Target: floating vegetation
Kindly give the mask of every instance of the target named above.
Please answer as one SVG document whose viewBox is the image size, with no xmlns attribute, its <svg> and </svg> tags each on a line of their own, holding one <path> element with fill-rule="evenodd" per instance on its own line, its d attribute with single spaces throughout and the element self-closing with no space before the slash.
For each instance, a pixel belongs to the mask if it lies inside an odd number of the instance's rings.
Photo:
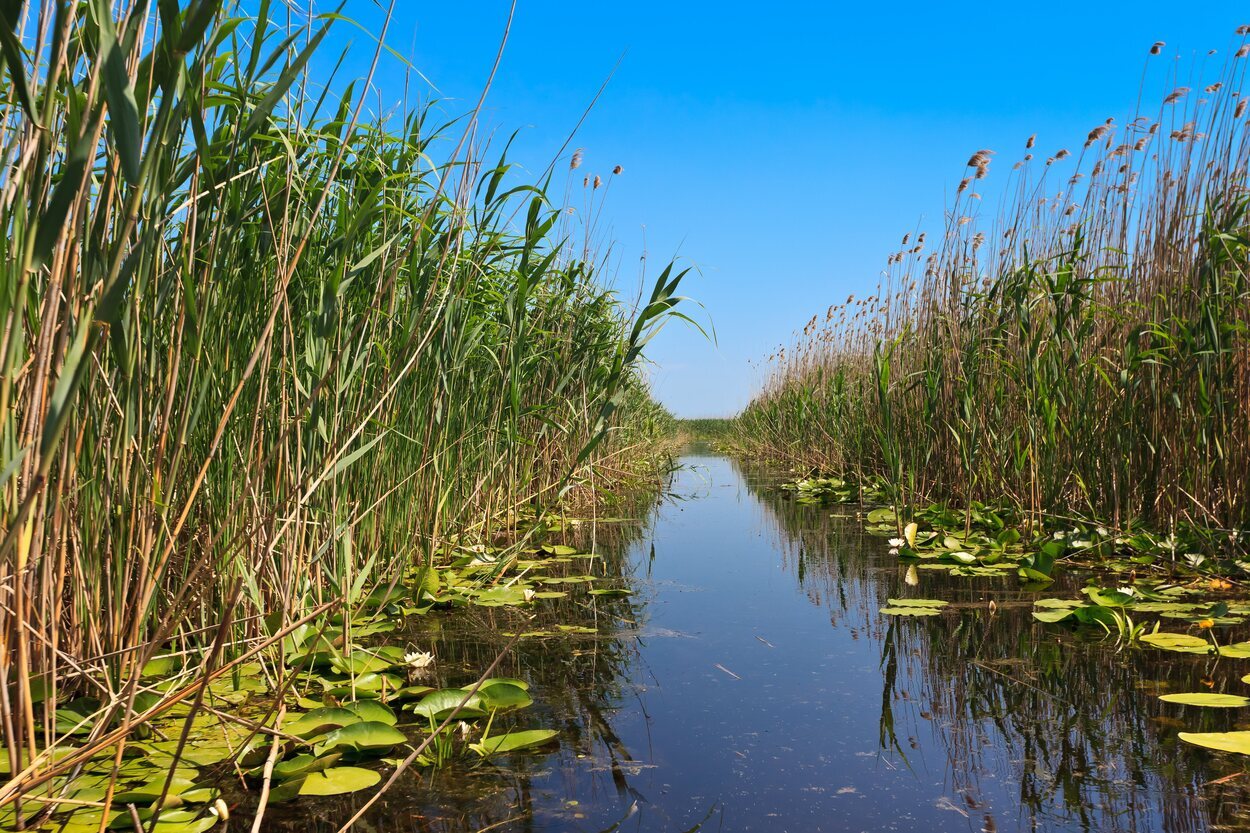
<svg viewBox="0 0 1250 833">
<path fill-rule="evenodd" d="M 887 615 L 908 616 L 927 616 L 938 615 L 948 605 L 948 601 L 929 599 L 888 599 L 887 606 L 880 609 L 880 613 Z"/>
</svg>

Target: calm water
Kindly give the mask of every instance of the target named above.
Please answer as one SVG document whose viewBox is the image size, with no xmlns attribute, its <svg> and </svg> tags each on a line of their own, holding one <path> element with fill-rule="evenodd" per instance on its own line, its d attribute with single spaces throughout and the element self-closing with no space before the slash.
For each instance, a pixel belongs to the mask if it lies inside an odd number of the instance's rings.
<svg viewBox="0 0 1250 833">
<path fill-rule="evenodd" d="M 493 765 L 414 774 L 391 791 L 361 829 L 383 831 L 912 831 L 1026 830 L 1171 831 L 1250 829 L 1249 778 L 1207 783 L 1242 770 L 1239 762 L 1179 744 L 1176 731 L 1240 729 L 1237 710 L 1201 710 L 1161 703 L 1155 696 L 1166 691 L 1237 690 L 1250 665 L 1146 650 L 1118 650 L 1097 635 L 1032 622 L 1031 595 L 1017 590 L 1015 579 L 967 579 L 923 570 L 914 589 L 882 540 L 861 534 L 852 508 L 795 505 L 775 489 L 776 478 L 717 455 L 691 453 L 664 500 L 640 527 L 599 527 L 600 572 L 627 574 L 636 592 L 630 599 L 561 599 L 536 614 L 539 624 L 592 625 L 598 635 L 526 640 L 506 659 L 502 672 L 531 679 L 537 704 L 515 717 L 515 726 L 560 728 L 560 746 Z M 409 638 L 438 652 L 441 684 L 466 685 L 507 640 L 501 632 L 534 627 L 514 611 L 494 610 L 418 620 Z M 270 812 L 272 827 L 332 831 L 354 804 L 326 800 Z M 954 611 L 924 619 L 880 616 L 885 599 L 900 594 L 948 599 Z M 1046 595 L 1072 595 L 1080 580 L 1070 577 Z"/>
</svg>

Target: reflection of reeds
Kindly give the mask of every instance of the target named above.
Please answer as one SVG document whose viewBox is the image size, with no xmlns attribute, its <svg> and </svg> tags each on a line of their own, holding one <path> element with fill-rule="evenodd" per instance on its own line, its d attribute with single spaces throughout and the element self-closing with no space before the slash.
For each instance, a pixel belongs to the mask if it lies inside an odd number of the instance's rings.
<svg viewBox="0 0 1250 833">
<path fill-rule="evenodd" d="M 1242 88 L 1246 63 L 1241 48 L 1219 68 L 1219 78 L 1198 94 L 1170 83 L 1160 105 L 1121 123 L 1110 120 L 1091 129 L 1080 152 L 1055 149 L 1043 165 L 1027 156 L 1011 172 L 998 170 L 988 150 L 978 150 L 930 250 L 904 237 L 877 292 L 813 318 L 794 344 L 771 355 L 771 376 L 737 422 L 744 442 L 770 454 L 853 475 L 881 475 L 907 493 L 959 501 L 1011 499 L 1028 510 L 1090 514 L 1122 524 L 1135 517 L 1163 524 L 1187 519 L 1227 529 L 1250 526 L 1250 197 L 1245 186 L 1250 147 Z M 1004 208 L 988 223 L 977 191 L 985 174 L 1003 176 Z"/>
<path fill-rule="evenodd" d="M 761 505 L 762 523 L 805 596 L 828 610 L 831 622 L 879 645 L 882 658 L 881 745 L 886 754 L 916 758 L 910 740 L 927 751 L 930 738 L 938 744 L 949 792 L 970 815 L 993 816 L 998 829 L 1197 831 L 1245 823 L 1243 807 L 1250 806 L 1249 786 L 1237 782 L 1203 787 L 1226 772 L 1208 764 L 1204 753 L 1180 744 L 1166 718 L 1177 713 L 1154 697 L 1166 690 L 1192 690 L 1210 671 L 1217 686 L 1237 690 L 1240 672 L 1233 668 L 1206 669 L 1207 659 L 1139 649 L 1116 650 L 1112 645 L 1032 622 L 1032 595 L 1016 590 L 1011 579 L 1004 587 L 924 569 L 921 594 L 960 603 L 976 601 L 976 609 L 929 619 L 882 617 L 876 613 L 890 596 L 904 595 L 899 567 L 880 539 L 865 535 L 850 506 L 847 517 L 831 517 L 827 507 L 801 505 L 768 488 L 769 474 L 748 468 L 743 475 Z M 1191 709 L 1185 720 L 1204 720 L 1200 732 L 1238 728 L 1236 716 L 1211 710 L 1195 717 Z M 996 806 L 989 800 L 1006 783 L 1019 787 L 1011 807 Z M 993 615 L 983 601 L 989 586 L 999 603 Z"/>
</svg>

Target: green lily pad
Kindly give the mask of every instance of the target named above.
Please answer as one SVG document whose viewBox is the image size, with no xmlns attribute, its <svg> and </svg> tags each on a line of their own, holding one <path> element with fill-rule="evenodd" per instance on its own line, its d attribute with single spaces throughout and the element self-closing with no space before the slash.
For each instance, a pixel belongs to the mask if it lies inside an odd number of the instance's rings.
<svg viewBox="0 0 1250 833">
<path fill-rule="evenodd" d="M 1227 694 L 1203 692 L 1195 693 L 1182 693 L 1162 695 L 1159 699 L 1166 702 L 1186 705 L 1217 708 L 1236 708 L 1250 705 L 1250 697 Z"/>
<path fill-rule="evenodd" d="M 309 754 L 302 754 L 288 760 L 277 763 L 273 769 L 273 778 L 279 782 L 284 782 L 326 769 L 334 765 L 342 756 L 336 752 L 320 756 Z M 263 773 L 257 771 L 258 775 Z"/>
<path fill-rule="evenodd" d="M 377 753 L 384 752 L 406 741 L 406 737 L 392 726 L 380 722 L 371 721 L 354 723 L 329 732 L 314 749 L 318 756 L 332 749 L 346 748 L 361 753 Z"/>
<path fill-rule="evenodd" d="M 359 674 L 376 673 L 388 670 L 397 663 L 374 652 L 363 650 L 357 650 L 346 656 L 336 656 L 331 661 L 331 666 L 337 671 L 343 674 Z"/>
<path fill-rule="evenodd" d="M 326 796 L 346 794 L 375 786 L 381 779 L 380 773 L 372 770 L 356 767 L 344 766 L 330 768 L 323 771 L 310 773 L 300 787 L 299 794 L 306 796 Z"/>
<path fill-rule="evenodd" d="M 878 612 L 884 615 L 907 616 L 929 616 L 940 615 L 941 611 L 939 609 L 922 607 L 883 607 Z"/>
<path fill-rule="evenodd" d="M 615 588 L 604 588 L 600 589 L 589 590 L 588 595 L 613 598 L 630 596 L 633 592 L 627 589 Z"/>
<path fill-rule="evenodd" d="M 484 707 L 491 710 L 496 709 L 503 709 L 522 708 L 532 704 L 533 700 L 525 689 L 506 683 L 498 683 L 489 687 L 480 688 L 479 693 Z"/>
<path fill-rule="evenodd" d="M 1231 658 L 1250 658 L 1250 642 L 1240 642 L 1219 646 L 1219 655 Z"/>
<path fill-rule="evenodd" d="M 1250 755 L 1250 731 L 1233 731 L 1229 732 L 1200 733 L 1180 732 L 1177 736 L 1184 742 L 1203 747 L 1220 751 L 1244 755 Z"/>
<path fill-rule="evenodd" d="M 299 715 L 293 722 L 283 725 L 283 731 L 296 737 L 307 738 L 323 732 L 362 721 L 362 717 L 353 711 L 338 707 L 322 707 Z"/>
<path fill-rule="evenodd" d="M 1047 608 L 1049 609 L 1036 610 L 1032 611 L 1032 615 L 1035 620 L 1047 623 L 1057 623 L 1066 620 L 1074 615 L 1076 609 L 1070 608 Z"/>
<path fill-rule="evenodd" d="M 1211 644 L 1205 639 L 1190 634 L 1161 632 L 1143 635 L 1140 639 L 1141 642 L 1160 649 L 1178 652 L 1197 654 L 1205 654 L 1210 652 Z"/>
<path fill-rule="evenodd" d="M 410 708 L 415 713 L 434 720 L 442 719 L 452 712 L 465 698 L 467 691 L 463 689 L 442 689 L 428 695 L 416 704 Z M 482 695 L 480 691 L 469 698 L 458 714 L 463 717 L 480 717 L 484 715 Z"/>
<path fill-rule="evenodd" d="M 379 722 L 394 726 L 397 721 L 394 711 L 382 704 L 372 700 L 362 700 L 345 707 L 345 710 L 354 714 L 362 721 L 369 722 Z"/>
<path fill-rule="evenodd" d="M 547 743 L 558 735 L 557 730 L 527 730 L 510 732 L 490 737 L 478 743 L 471 744 L 470 748 L 483 757 L 539 746 Z"/>
</svg>

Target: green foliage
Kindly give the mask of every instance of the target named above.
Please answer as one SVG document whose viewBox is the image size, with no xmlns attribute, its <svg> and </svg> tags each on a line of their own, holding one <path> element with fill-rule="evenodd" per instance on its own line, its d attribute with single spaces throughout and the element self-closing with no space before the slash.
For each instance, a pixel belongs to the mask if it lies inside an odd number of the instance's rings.
<svg viewBox="0 0 1250 833">
<path fill-rule="evenodd" d="M 0 28 L 6 83 L 0 87 L 0 251 L 0 486 L 5 522 L 0 544 L 0 573 L 11 578 L 0 626 L 9 669 L 3 743 L 18 756 L 57 738 L 56 704 L 83 690 L 109 694 L 92 726 L 113 727 L 135 699 L 143 673 L 201 680 L 228 657 L 214 645 L 268 645 L 304 652 L 302 669 L 344 674 L 326 694 L 341 698 L 400 688 L 390 657 L 336 651 L 286 632 L 312 611 L 337 611 L 341 620 L 420 568 L 425 595 L 472 598 L 488 591 L 444 588 L 429 571 L 460 546 L 515 535 L 607 464 L 622 471 L 671 427 L 671 416 L 650 399 L 641 368 L 645 344 L 678 312 L 681 272 L 668 266 L 637 310 L 606 287 L 591 254 L 565 245 L 578 223 L 546 190 L 517 180 L 505 158 L 484 159 L 473 116 L 440 128 L 430 109 L 371 116 L 362 96 L 371 79 L 349 85 L 308 74 L 337 15 L 271 17 L 271 5 L 199 0 L 129 5 L 91 2 L 37 4 Z M 378 738 L 395 731 L 364 715 L 338 728 L 342 739 L 374 726 Z M 44 772 L 0 787 L 3 804 Z M 50 48 L 23 55 L 36 32 Z M 238 680 L 224 699 L 248 696 Z"/>
<path fill-rule="evenodd" d="M 937 500 L 959 507 L 1008 501 L 1032 527 L 1051 516 L 1095 518 L 1114 530 L 1204 528 L 1212 532 L 1198 549 L 1174 549 L 1168 560 L 1179 561 L 1188 553 L 1242 558 L 1250 542 L 1250 368 L 1250 200 L 1245 192 L 1250 133 L 1244 119 L 1230 117 L 1239 100 L 1242 77 L 1232 64 L 1204 96 L 1183 98 L 1164 107 L 1184 130 L 1159 129 L 1153 108 L 1141 119 L 1126 119 L 1064 164 L 1023 160 L 1008 175 L 980 154 L 947 213 L 948 225 L 925 238 L 905 239 L 876 292 L 812 318 L 795 343 L 773 354 L 771 377 L 733 425 L 735 445 L 856 483 L 880 482 L 888 502 L 910 507 Z M 1005 173 L 1003 193 L 1020 195 L 991 222 L 983 222 L 976 182 Z"/>
</svg>

